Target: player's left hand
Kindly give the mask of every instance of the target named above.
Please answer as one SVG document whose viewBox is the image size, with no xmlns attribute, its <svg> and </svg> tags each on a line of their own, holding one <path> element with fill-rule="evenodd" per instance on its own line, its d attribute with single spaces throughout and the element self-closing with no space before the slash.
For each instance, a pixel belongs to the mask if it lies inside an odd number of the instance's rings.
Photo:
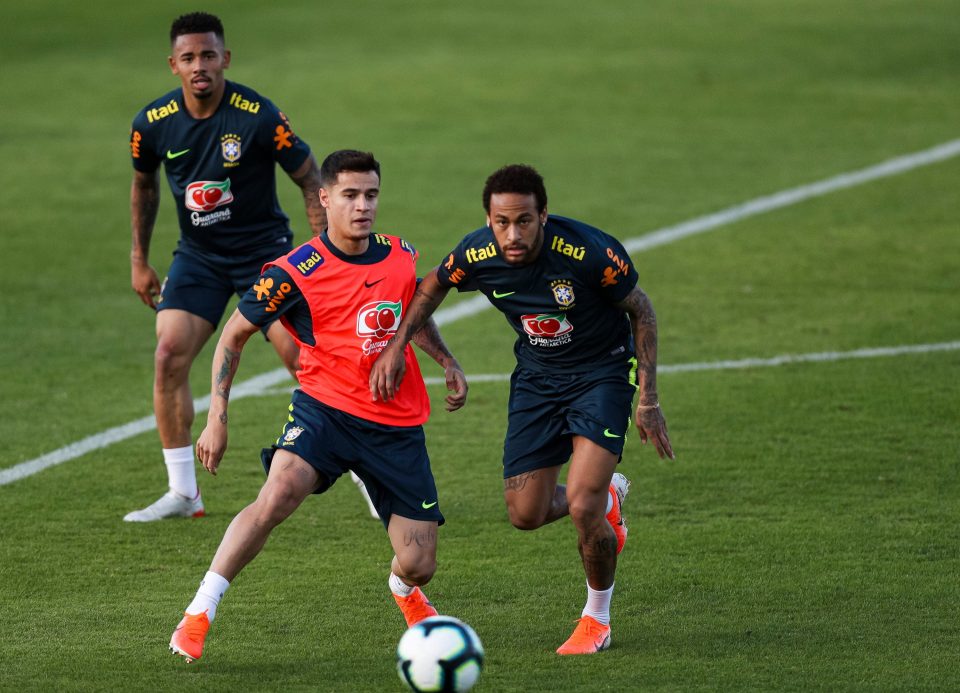
<svg viewBox="0 0 960 693">
<path fill-rule="evenodd" d="M 661 458 L 676 459 L 667 432 L 667 427 L 660 406 L 650 408 L 638 403 L 635 417 L 635 421 L 642 443 L 652 442 Z"/>
<path fill-rule="evenodd" d="M 405 373 L 404 350 L 391 340 L 377 358 L 372 367 L 368 381 L 372 402 L 380 401 L 387 402 L 394 398 Z"/>
<path fill-rule="evenodd" d="M 208 423 L 198 439 L 196 447 L 197 456 L 202 465 L 210 474 L 215 475 L 227 447 L 227 429 L 225 425 Z"/>
<path fill-rule="evenodd" d="M 468 384 L 464 373 L 459 364 L 454 363 L 446 367 L 444 372 L 447 390 L 452 393 L 446 396 L 446 411 L 451 412 L 456 411 L 464 406 L 466 402 L 468 389 Z"/>
</svg>

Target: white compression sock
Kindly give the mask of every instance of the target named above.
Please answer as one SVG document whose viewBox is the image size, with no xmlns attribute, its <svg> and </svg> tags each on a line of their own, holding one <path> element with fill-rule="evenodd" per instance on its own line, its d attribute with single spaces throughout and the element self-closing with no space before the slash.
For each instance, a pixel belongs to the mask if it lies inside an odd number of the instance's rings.
<svg viewBox="0 0 960 693">
<path fill-rule="evenodd" d="M 193 445 L 180 448 L 163 449 L 164 460 L 168 473 L 169 486 L 176 492 L 188 498 L 192 499 L 197 496 L 198 490 L 194 460 Z"/>
<path fill-rule="evenodd" d="M 609 625 L 610 620 L 609 611 L 614 585 L 605 590 L 594 590 L 587 583 L 587 600 L 581 616 L 590 616 L 603 625 Z"/>
<path fill-rule="evenodd" d="M 395 574 L 391 571 L 388 583 L 392 593 L 401 597 L 407 597 L 413 592 L 415 588 L 414 586 L 410 586 L 405 583 Z"/>
<path fill-rule="evenodd" d="M 202 581 L 194 599 L 187 608 L 186 613 L 197 614 L 207 611 L 207 616 L 210 622 L 214 620 L 219 603 L 230 584 L 226 579 L 216 573 L 208 571 Z"/>
</svg>

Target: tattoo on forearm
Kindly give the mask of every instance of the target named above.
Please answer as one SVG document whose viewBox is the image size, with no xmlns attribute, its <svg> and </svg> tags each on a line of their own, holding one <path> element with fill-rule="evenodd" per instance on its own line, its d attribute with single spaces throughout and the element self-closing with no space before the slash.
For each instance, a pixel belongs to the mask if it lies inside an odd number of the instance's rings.
<svg viewBox="0 0 960 693">
<path fill-rule="evenodd" d="M 655 312 L 648 296 L 636 286 L 619 305 L 630 316 L 634 336 L 637 364 L 637 373 L 639 382 L 642 386 L 642 392 L 656 392 L 657 334 L 657 324 Z"/>
<path fill-rule="evenodd" d="M 216 376 L 216 394 L 224 400 L 228 400 L 233 377 L 238 366 L 240 355 L 240 351 L 235 351 L 225 347 L 224 352 L 224 358 L 219 371 Z"/>
<path fill-rule="evenodd" d="M 136 195 L 132 213 L 132 221 L 134 233 L 134 249 L 145 255 L 150 243 L 154 224 L 158 213 L 159 203 L 159 195 L 151 189 L 145 190 L 141 189 Z"/>
<path fill-rule="evenodd" d="M 443 357 L 452 358 L 452 355 L 444 343 L 439 331 L 438 327 L 432 319 L 428 319 L 426 323 L 413 336 L 413 342 L 437 362 L 442 364 Z"/>
</svg>

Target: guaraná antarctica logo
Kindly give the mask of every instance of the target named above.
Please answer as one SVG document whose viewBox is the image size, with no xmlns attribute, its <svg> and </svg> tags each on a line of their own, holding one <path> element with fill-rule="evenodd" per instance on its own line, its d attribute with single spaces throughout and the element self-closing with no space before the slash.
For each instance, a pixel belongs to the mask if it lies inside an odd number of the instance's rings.
<svg viewBox="0 0 960 693">
<path fill-rule="evenodd" d="M 402 316 L 402 302 L 374 301 L 363 306 L 357 314 L 357 335 L 365 338 L 362 344 L 363 352 L 368 355 L 381 352 L 388 340 L 396 331 Z"/>
</svg>

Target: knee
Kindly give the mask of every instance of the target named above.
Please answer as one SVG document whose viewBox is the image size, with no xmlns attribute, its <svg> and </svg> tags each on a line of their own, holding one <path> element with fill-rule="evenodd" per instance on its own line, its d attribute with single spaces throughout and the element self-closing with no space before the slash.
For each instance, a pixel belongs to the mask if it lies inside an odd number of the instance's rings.
<svg viewBox="0 0 960 693">
<path fill-rule="evenodd" d="M 294 493 L 293 489 L 282 484 L 268 484 L 263 490 L 255 503 L 258 522 L 267 526 L 274 527 L 282 522 L 298 507 L 301 499 Z"/>
<path fill-rule="evenodd" d="M 432 578 L 436 570 L 436 560 L 434 555 L 427 553 L 424 553 L 413 556 L 406 556 L 402 558 L 398 556 L 398 563 L 402 577 L 409 582 L 419 586 L 426 585 Z"/>
<path fill-rule="evenodd" d="M 155 352 L 155 368 L 158 375 L 173 375 L 184 369 L 185 349 L 179 344 L 173 340 L 161 338 L 158 342 Z"/>
<path fill-rule="evenodd" d="M 507 505 L 509 519 L 512 525 L 519 530 L 527 531 L 534 530 L 542 526 L 545 522 L 545 513 L 536 508 L 524 507 L 509 504 Z"/>
<path fill-rule="evenodd" d="M 569 504 L 569 511 L 571 519 L 575 526 L 583 533 L 599 525 L 605 521 L 604 507 L 600 506 L 591 500 L 573 498 Z"/>
</svg>

